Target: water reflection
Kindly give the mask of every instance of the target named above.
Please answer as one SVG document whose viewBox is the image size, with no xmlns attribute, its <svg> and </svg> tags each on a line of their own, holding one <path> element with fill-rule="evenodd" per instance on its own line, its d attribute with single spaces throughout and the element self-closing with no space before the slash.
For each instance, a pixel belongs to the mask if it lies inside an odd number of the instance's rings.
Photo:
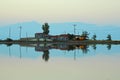
<svg viewBox="0 0 120 80">
<path fill-rule="evenodd" d="M 119 77 L 120 71 L 120 49 L 120 45 L 98 45 L 94 44 L 90 45 L 82 44 L 68 44 L 64 43 L 56 44 L 44 44 L 38 43 L 40 44 L 23 44 L 8 46 L 4 45 L 0 45 L 0 65 L 1 63 L 0 69 L 1 73 L 0 74 L 1 75 L 0 80 L 15 80 L 17 79 L 22 80 L 26 79 L 27 80 L 31 80 L 35 79 L 40 80 L 84 80 L 120 80 L 120 75 Z M 31 57 L 32 55 L 32 58 L 35 57 L 35 60 L 31 59 Z M 102 54 L 98 55 L 96 55 L 100 53 Z M 42 60 L 38 59 L 41 58 Z M 95 55 L 95 56 L 92 55 L 96 54 Z M 4 57 L 6 56 L 7 54 L 7 57 Z M 8 58 L 9 55 L 10 58 Z M 30 58 L 30 59 L 26 59 L 28 58 Z M 45 62 L 46 60 L 47 64 Z M 112 57 L 111 55 L 112 52 Z M 102 56 L 100 55 L 103 54 Z M 107 56 L 105 55 L 108 54 Z"/>
<path fill-rule="evenodd" d="M 57 49 L 61 50 L 72 51 L 76 49 L 81 49 L 83 53 L 87 53 L 89 51 L 88 47 L 89 49 L 89 45 L 82 44 L 78 45 L 74 45 L 64 44 L 37 44 L 37 46 L 35 46 L 35 51 L 46 51 L 52 49 Z"/>
<path fill-rule="evenodd" d="M 89 51 L 88 47 L 89 49 L 89 45 L 82 44 L 78 45 L 71 45 L 62 43 L 60 44 L 37 44 L 37 46 L 35 46 L 35 51 L 38 51 L 43 52 L 42 58 L 44 59 L 42 60 L 48 61 L 49 57 L 49 50 L 52 49 L 56 49 L 68 51 L 73 51 L 74 49 L 74 60 L 76 56 L 76 49 L 78 49 L 82 50 L 82 53 L 87 54 L 88 50 Z"/>
<path fill-rule="evenodd" d="M 111 44 L 108 44 L 107 47 L 108 50 L 111 50 Z"/>
<path fill-rule="evenodd" d="M 78 45 L 74 44 L 68 44 L 64 43 L 60 43 L 58 44 L 31 44 L 30 46 L 34 45 L 35 47 L 35 51 L 39 52 L 43 52 L 42 59 L 46 61 L 48 61 L 50 57 L 49 54 L 50 54 L 49 50 L 54 49 L 58 49 L 62 51 L 69 51 L 67 52 L 71 51 L 75 51 L 73 52 L 74 56 L 74 60 L 76 60 L 76 50 L 79 50 L 77 51 L 81 50 L 83 54 L 87 54 L 90 50 L 89 51 L 89 46 L 92 46 L 95 51 L 97 49 L 96 44 L 89 45 L 83 44 L 76 44 Z M 108 44 L 107 47 L 108 50 L 112 49 L 111 48 L 111 44 Z M 26 46 L 29 46 L 27 43 Z M 25 44 L 24 45 L 25 47 Z"/>
<path fill-rule="evenodd" d="M 43 60 L 48 61 L 49 59 L 49 50 L 45 50 L 44 52 L 43 50 L 43 55 L 42 56 Z"/>
<path fill-rule="evenodd" d="M 21 47 L 22 46 L 19 46 L 20 58 L 21 59 L 22 58 Z"/>
<path fill-rule="evenodd" d="M 9 55 L 11 58 L 11 47 L 9 45 Z"/>
<path fill-rule="evenodd" d="M 48 43 L 50 44 L 44 43 L 45 44 L 41 43 L 33 44 L 23 43 L 25 44 L 18 44 L 18 51 L 16 51 L 20 53 L 18 54 L 20 59 L 23 57 L 24 57 L 25 54 L 23 52 L 22 54 L 22 47 L 26 47 L 24 48 L 26 53 L 28 53 L 29 50 L 27 49 L 31 47 L 35 49 L 35 52 L 39 52 L 40 53 L 43 60 L 47 62 L 48 60 L 49 62 L 50 56 L 51 51 L 49 50 L 56 50 L 65 51 L 67 53 L 72 52 L 71 56 L 73 53 L 74 60 L 76 60 L 76 56 L 77 58 L 78 54 L 82 54 L 80 53 L 85 54 L 90 54 L 90 51 L 92 55 L 93 54 L 95 53 L 92 53 L 91 50 L 91 48 L 96 51 L 97 49 L 97 45 L 95 44 L 88 45 L 86 44 L 74 44 L 60 43 L 55 44 L 53 43 Z M 9 55 L 11 58 L 12 55 L 11 53 L 12 49 L 11 51 L 12 44 L 6 44 L 9 49 Z M 107 50 L 111 50 L 112 46 L 111 44 L 106 44 L 108 45 L 105 45 L 107 49 Z M 57 51 L 56 54 L 59 54 Z M 30 55 L 28 54 L 26 54 L 26 55 Z"/>
<path fill-rule="evenodd" d="M 95 51 L 97 47 L 96 48 L 96 44 L 93 44 L 92 46 Z"/>
</svg>

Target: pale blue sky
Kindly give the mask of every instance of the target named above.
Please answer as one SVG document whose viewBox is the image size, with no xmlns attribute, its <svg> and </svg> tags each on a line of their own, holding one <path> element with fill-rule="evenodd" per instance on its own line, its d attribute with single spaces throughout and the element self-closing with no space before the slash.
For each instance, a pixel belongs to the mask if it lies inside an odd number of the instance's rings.
<svg viewBox="0 0 120 80">
<path fill-rule="evenodd" d="M 30 0 L 1 0 L 0 3 L 0 25 L 9 24 L 10 24 L 27 21 L 47 22 L 84 22 L 88 23 L 103 24 L 116 24 L 120 25 L 120 0 Z"/>
</svg>

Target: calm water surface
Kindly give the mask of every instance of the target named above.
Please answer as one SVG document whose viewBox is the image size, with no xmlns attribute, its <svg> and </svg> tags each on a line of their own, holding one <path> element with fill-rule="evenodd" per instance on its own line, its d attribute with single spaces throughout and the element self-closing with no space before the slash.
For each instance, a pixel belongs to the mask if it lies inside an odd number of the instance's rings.
<svg viewBox="0 0 120 80">
<path fill-rule="evenodd" d="M 58 45 L 54 45 L 46 44 L 48 45 L 41 44 L 17 45 L 8 46 L 6 45 L 2 45 L 1 43 L 0 48 L 0 80 L 120 80 L 120 45 L 89 45 L 91 46 L 85 45 L 68 45 L 70 46 L 63 44 Z"/>
</svg>

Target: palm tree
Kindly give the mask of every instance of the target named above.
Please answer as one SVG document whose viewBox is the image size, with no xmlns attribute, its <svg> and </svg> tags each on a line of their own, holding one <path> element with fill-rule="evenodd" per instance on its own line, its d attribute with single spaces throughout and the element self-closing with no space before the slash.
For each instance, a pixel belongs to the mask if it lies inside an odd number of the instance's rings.
<svg viewBox="0 0 120 80">
<path fill-rule="evenodd" d="M 42 25 L 43 33 L 47 35 L 49 34 L 49 27 L 48 23 L 44 23 L 44 25 Z"/>
<path fill-rule="evenodd" d="M 108 33 L 107 40 L 111 40 L 109 41 L 113 40 L 111 39 L 111 35 L 109 34 Z"/>
<path fill-rule="evenodd" d="M 75 35 L 71 34 L 67 34 L 69 39 L 69 40 L 73 40 L 75 37 Z"/>
<path fill-rule="evenodd" d="M 83 36 L 87 39 L 89 39 L 89 36 L 87 35 L 91 34 L 86 31 L 83 31 L 82 33 L 82 37 Z"/>
<path fill-rule="evenodd" d="M 111 48 L 111 44 L 108 44 L 107 47 L 108 50 L 112 49 Z"/>
<path fill-rule="evenodd" d="M 92 38 L 94 40 L 96 40 L 96 36 L 97 37 L 95 33 Z"/>
</svg>

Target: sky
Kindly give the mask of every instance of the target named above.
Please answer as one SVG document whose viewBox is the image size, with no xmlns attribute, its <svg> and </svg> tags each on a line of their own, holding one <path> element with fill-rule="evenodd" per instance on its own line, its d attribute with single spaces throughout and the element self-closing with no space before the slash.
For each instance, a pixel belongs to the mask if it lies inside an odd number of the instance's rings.
<svg viewBox="0 0 120 80">
<path fill-rule="evenodd" d="M 51 23 L 58 22 L 82 22 L 98 24 L 111 24 L 120 25 L 120 0 L 0 0 L 0 26 L 3 25 L 11 24 L 16 23 L 22 22 L 35 21 L 42 23 L 47 22 L 53 22 Z"/>
</svg>

